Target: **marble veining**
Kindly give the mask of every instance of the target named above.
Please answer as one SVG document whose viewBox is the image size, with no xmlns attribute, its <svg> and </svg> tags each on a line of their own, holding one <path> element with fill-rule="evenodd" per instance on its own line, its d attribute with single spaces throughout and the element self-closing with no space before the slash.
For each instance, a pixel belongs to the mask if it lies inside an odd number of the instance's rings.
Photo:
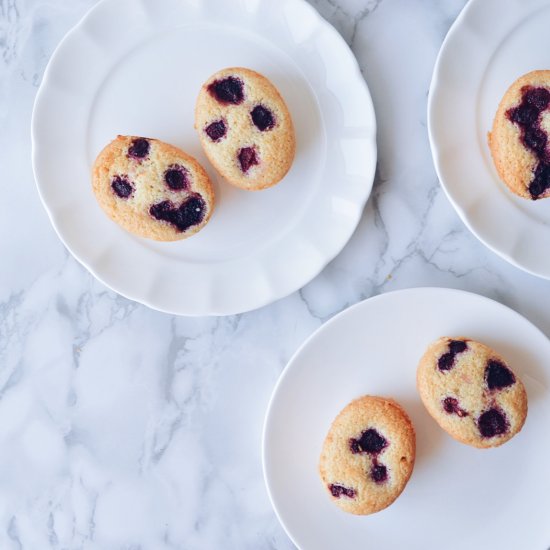
<svg viewBox="0 0 550 550">
<path fill-rule="evenodd" d="M 319 276 L 299 292 L 255 312 L 224 318 L 181 318 L 159 313 L 115 295 L 93 279 L 65 250 L 52 229 L 35 189 L 30 160 L 30 119 L 34 97 L 48 59 L 61 38 L 93 4 L 94 0 L 0 0 L 0 164 L 3 178 L 0 223 L 0 549 L 248 549 L 293 548 L 271 509 L 262 478 L 260 448 L 263 416 L 272 389 L 287 360 L 307 336 L 328 319 L 351 304 L 378 293 L 414 286 L 445 286 L 473 291 L 512 306 L 550 335 L 550 316 L 545 301 L 550 283 L 520 272 L 483 247 L 462 224 L 439 186 L 431 161 L 426 126 L 426 100 L 434 61 L 445 34 L 465 0 L 310 0 L 316 9 L 336 27 L 355 52 L 373 96 L 378 120 L 379 162 L 374 190 L 359 226 L 346 248 Z"/>
</svg>

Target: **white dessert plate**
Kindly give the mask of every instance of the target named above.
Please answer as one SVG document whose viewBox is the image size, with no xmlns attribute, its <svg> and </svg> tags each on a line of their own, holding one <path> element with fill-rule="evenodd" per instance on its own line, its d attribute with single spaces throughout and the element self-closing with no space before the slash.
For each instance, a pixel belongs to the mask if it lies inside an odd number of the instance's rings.
<svg viewBox="0 0 550 550">
<path fill-rule="evenodd" d="M 339 34 L 303 0 L 102 0 L 67 35 L 52 56 L 36 99 L 32 124 L 34 170 L 39 192 L 57 233 L 73 255 L 102 282 L 124 296 L 166 312 L 189 315 L 233 314 L 257 308 L 291 293 L 310 281 L 343 247 L 355 229 L 372 186 L 376 162 L 375 118 L 370 95 L 354 56 Z M 155 137 L 183 148 L 201 161 L 214 181 L 217 205 L 210 223 L 195 237 L 174 243 L 160 243 L 135 237 L 111 221 L 98 206 L 91 190 L 90 170 L 97 153 L 118 134 Z M 287 177 L 272 189 L 254 193 L 240 190 L 221 180 L 207 162 L 193 127 L 195 99 L 202 83 L 216 70 L 230 66 L 246 66 L 265 74 L 279 88 L 294 119 L 297 137 L 296 159 Z"/>
<path fill-rule="evenodd" d="M 550 420 L 550 341 L 532 324 L 513 310 L 484 297 L 461 291 L 439 288 L 419 288 L 398 291 L 374 297 L 349 308 L 326 323 L 304 343 L 287 365 L 273 393 L 265 421 L 263 447 L 264 474 L 272 503 L 283 526 L 296 545 L 303 550 L 329 550 L 351 548 L 370 550 L 417 550 L 436 549 L 531 550 L 547 548 L 550 541 L 550 523 L 547 503 L 550 485 L 548 425 Z M 481 451 L 459 443 L 446 434 L 426 412 L 416 391 L 416 370 L 418 362 L 429 343 L 443 335 L 467 336 L 488 344 L 507 359 L 526 385 L 529 401 L 529 411 L 523 430 L 502 447 Z M 334 418 L 349 401 L 364 394 L 391 396 L 401 403 L 410 415 L 417 433 L 417 453 L 414 471 L 402 495 L 389 508 L 369 516 L 356 516 L 345 513 L 332 503 L 318 475 L 318 462 L 323 441 Z"/>
<path fill-rule="evenodd" d="M 515 266 L 540 277 L 550 279 L 550 200 L 529 201 L 516 196 L 499 179 L 493 164 L 487 142 L 487 136 L 500 100 L 513 81 L 524 73 L 537 69 L 550 69 L 549 51 L 550 47 L 550 5 L 547 0 L 470 0 L 451 28 L 442 46 L 433 74 L 428 103 L 428 124 L 433 158 L 440 181 L 456 211 L 472 232 L 488 247 Z"/>
</svg>

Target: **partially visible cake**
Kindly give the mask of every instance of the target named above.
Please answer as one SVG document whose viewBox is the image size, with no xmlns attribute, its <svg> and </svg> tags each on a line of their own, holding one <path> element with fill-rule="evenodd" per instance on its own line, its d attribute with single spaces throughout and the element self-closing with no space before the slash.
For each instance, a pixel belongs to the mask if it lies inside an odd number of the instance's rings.
<svg viewBox="0 0 550 550">
<path fill-rule="evenodd" d="M 506 92 L 499 105 L 488 140 L 493 159 L 499 176 L 512 192 L 521 197 L 532 200 L 550 197 L 550 70 L 538 70 L 526 74 L 517 79 Z"/>
</svg>

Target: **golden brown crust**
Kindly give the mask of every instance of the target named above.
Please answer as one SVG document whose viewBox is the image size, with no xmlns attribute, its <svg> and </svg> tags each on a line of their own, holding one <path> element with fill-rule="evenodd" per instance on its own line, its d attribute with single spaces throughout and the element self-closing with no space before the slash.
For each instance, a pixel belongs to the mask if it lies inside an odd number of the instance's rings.
<svg viewBox="0 0 550 550">
<path fill-rule="evenodd" d="M 201 165 L 191 156 L 174 146 L 155 139 L 147 138 L 151 146 L 147 158 L 138 160 L 128 157 L 128 149 L 137 136 L 118 136 L 99 153 L 92 168 L 92 187 L 99 204 L 111 219 L 128 231 L 136 235 L 160 241 L 173 241 L 186 238 L 196 233 L 208 223 L 214 207 L 214 193 L 209 177 Z M 190 227 L 182 232 L 169 223 L 157 220 L 150 215 L 149 210 L 152 205 L 167 200 L 179 205 L 192 193 L 200 193 L 206 204 L 205 218 L 198 224 Z M 192 184 L 189 190 L 174 191 L 168 188 L 163 179 L 165 171 L 172 165 L 180 165 L 187 169 Z M 114 176 L 127 175 L 136 189 L 128 199 L 121 199 L 112 191 L 111 184 Z"/>
<path fill-rule="evenodd" d="M 333 422 L 324 442 L 319 464 L 319 472 L 324 486 L 333 502 L 343 510 L 352 514 L 365 515 L 374 513 L 387 507 L 402 493 L 412 473 L 415 459 L 415 431 L 411 421 L 402 407 L 392 399 L 378 396 L 363 396 L 351 402 L 341 411 Z M 350 449 L 350 439 L 359 438 L 363 432 L 372 428 L 388 441 L 388 445 L 376 456 L 365 453 L 353 453 Z M 375 482 L 369 473 L 374 461 L 387 467 L 388 479 L 381 483 Z M 356 493 L 354 499 L 343 496 L 337 498 L 332 495 L 329 487 L 332 483 L 353 489 Z"/>
<path fill-rule="evenodd" d="M 522 99 L 521 89 L 525 86 L 542 87 L 550 89 L 550 70 L 537 70 L 526 74 L 517 79 L 508 89 L 501 100 L 494 118 L 492 129 L 488 134 L 488 143 L 497 172 L 500 178 L 508 187 L 515 194 L 526 199 L 533 200 L 529 190 L 529 185 L 533 177 L 533 172 L 538 162 L 536 156 L 520 142 L 521 135 L 519 127 L 507 118 L 506 113 L 509 109 L 518 105 Z M 550 189 L 538 197 L 543 198 L 550 196 Z"/>
<path fill-rule="evenodd" d="M 527 395 L 522 382 L 502 357 L 493 350 L 483 344 L 464 337 L 443 337 L 430 344 L 420 361 L 417 372 L 417 387 L 424 405 L 430 414 L 447 433 L 460 442 L 479 448 L 487 448 L 499 446 L 511 439 L 523 427 L 527 413 Z M 482 437 L 478 424 L 480 414 L 494 407 L 504 412 L 510 427 L 506 433 L 490 437 Z M 489 360 L 498 361 L 514 374 L 515 380 L 513 385 L 500 389 L 489 390 L 486 380 L 486 369 Z M 467 349 L 455 356 L 452 368 L 442 372 L 438 366 L 439 359 L 449 351 L 450 341 L 463 341 L 467 343 Z M 458 405 L 465 415 L 452 414 L 444 411 L 443 402 L 446 397 L 457 399 Z"/>
<path fill-rule="evenodd" d="M 291 167 L 295 154 L 295 135 L 292 120 L 286 104 L 275 86 L 264 76 L 250 69 L 236 67 L 219 70 L 205 82 L 200 91 L 195 108 L 195 127 L 198 132 L 201 144 L 208 158 L 217 171 L 233 185 L 246 190 L 261 190 L 272 186 L 282 180 Z M 234 75 L 244 82 L 245 101 L 237 105 L 220 103 L 208 92 L 208 87 L 212 82 Z M 263 132 L 257 129 L 251 121 L 250 112 L 258 103 L 268 108 L 275 114 L 276 124 L 272 129 Z M 241 169 L 237 157 L 240 148 L 256 146 L 260 159 L 260 164 L 253 166 L 244 174 Z M 204 130 L 211 123 L 221 119 L 226 122 L 227 132 L 225 138 L 213 143 Z"/>
</svg>

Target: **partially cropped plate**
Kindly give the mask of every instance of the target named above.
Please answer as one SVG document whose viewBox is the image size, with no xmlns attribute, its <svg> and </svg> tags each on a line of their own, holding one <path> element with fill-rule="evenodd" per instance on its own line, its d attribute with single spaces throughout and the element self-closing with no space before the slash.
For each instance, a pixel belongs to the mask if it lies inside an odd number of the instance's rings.
<svg viewBox="0 0 550 550">
<path fill-rule="evenodd" d="M 550 421 L 550 341 L 531 323 L 514 311 L 492 300 L 470 293 L 440 288 L 420 288 L 394 292 L 374 297 L 349 308 L 325 324 L 304 343 L 287 365 L 274 391 L 265 421 L 263 451 L 264 473 L 270 497 L 279 518 L 290 537 L 301 550 L 361 549 L 366 550 L 517 550 L 546 549 L 550 544 L 548 501 L 550 483 L 548 426 Z M 525 384 L 529 400 L 529 412 L 523 430 L 506 444 L 496 449 L 481 450 L 458 443 L 443 431 L 424 409 L 416 389 L 416 371 L 419 360 L 429 343 L 441 336 L 465 336 L 484 342 L 506 358 Z M 330 425 L 340 410 L 351 400 L 365 394 L 389 396 L 401 403 L 411 417 L 417 434 L 416 464 L 409 483 L 400 497 L 389 508 L 370 516 L 353 516 L 342 511 L 331 502 L 318 474 L 318 462 L 323 442 Z"/>
<path fill-rule="evenodd" d="M 486 246 L 517 267 L 544 278 L 550 278 L 550 199 L 530 201 L 514 196 L 499 179 L 493 164 L 487 142 L 487 136 L 500 100 L 513 81 L 524 73 L 537 69 L 550 69 L 550 32 L 550 5 L 547 0 L 470 0 L 450 30 L 443 44 L 435 67 L 430 91 L 428 113 L 430 139 L 434 161 L 441 183 L 454 207 L 466 225 Z"/>
<path fill-rule="evenodd" d="M 354 57 L 340 35 L 303 0 L 103 0 L 65 37 L 51 59 L 36 100 L 32 126 L 34 169 L 39 191 L 57 233 L 73 255 L 102 282 L 123 295 L 163 311 L 188 315 L 231 314 L 257 308 L 291 293 L 310 281 L 343 247 L 355 229 L 372 186 L 376 162 L 375 119 L 370 95 Z M 210 223 L 197 236 L 175 243 L 158 243 L 132 236 L 108 219 L 97 204 L 91 190 L 90 169 L 99 150 L 119 133 L 155 137 L 183 148 L 204 164 L 214 181 L 217 206 Z M 201 150 L 193 125 L 195 100 L 202 83 L 216 70 L 230 66 L 247 66 L 269 77 L 285 97 L 295 124 L 297 139 L 296 159 L 287 177 L 272 189 L 255 193 L 238 190 L 216 176 Z"/>
</svg>

